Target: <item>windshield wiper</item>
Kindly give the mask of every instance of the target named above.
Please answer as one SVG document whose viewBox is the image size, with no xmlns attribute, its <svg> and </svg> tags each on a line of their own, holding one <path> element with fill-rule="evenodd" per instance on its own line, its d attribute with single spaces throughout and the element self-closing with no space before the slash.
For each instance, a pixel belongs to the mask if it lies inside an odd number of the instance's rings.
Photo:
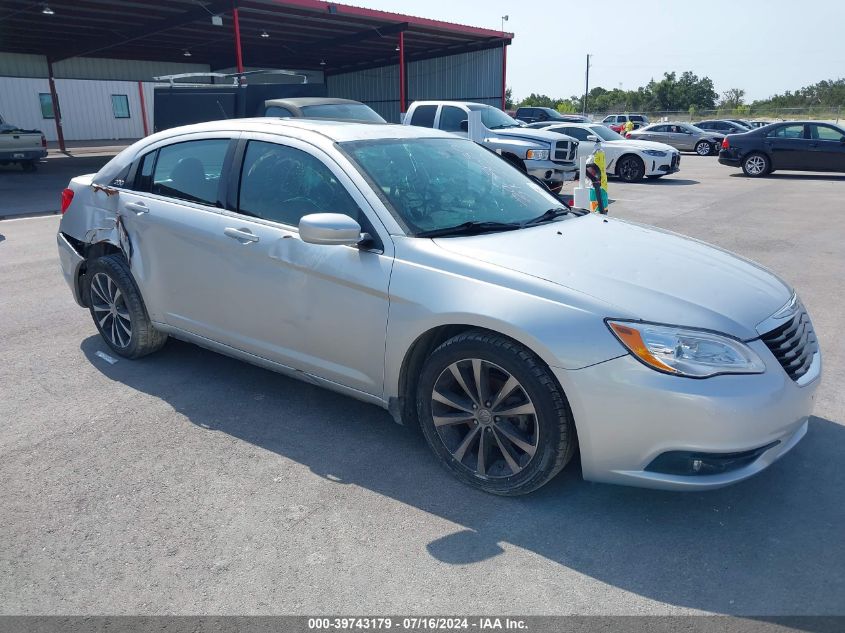
<svg viewBox="0 0 845 633">
<path fill-rule="evenodd" d="M 415 237 L 440 237 L 454 235 L 470 235 L 491 232 L 521 229 L 523 225 L 519 223 L 510 223 L 490 221 L 469 221 L 455 226 L 429 230 L 417 233 Z"/>
<path fill-rule="evenodd" d="M 562 207 L 557 207 L 549 209 L 540 216 L 524 222 L 521 226 L 532 226 L 553 220 L 558 217 L 569 214 L 572 209 L 567 206 Z"/>
</svg>

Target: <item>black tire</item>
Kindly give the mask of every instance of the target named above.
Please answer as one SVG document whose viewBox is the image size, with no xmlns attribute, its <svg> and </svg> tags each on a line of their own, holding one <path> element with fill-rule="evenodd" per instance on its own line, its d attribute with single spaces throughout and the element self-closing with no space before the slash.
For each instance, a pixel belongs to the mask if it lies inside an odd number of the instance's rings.
<svg viewBox="0 0 845 633">
<path fill-rule="evenodd" d="M 771 172 L 771 162 L 765 154 L 758 152 L 753 152 L 743 157 L 741 166 L 744 174 L 748 177 L 755 178 L 765 176 Z"/>
<path fill-rule="evenodd" d="M 166 343 L 167 335 L 155 329 L 152 325 L 140 293 L 122 256 L 114 254 L 96 259 L 88 265 L 85 277 L 89 309 L 98 331 L 108 346 L 117 354 L 125 358 L 134 359 L 156 352 Z M 116 299 L 110 304 L 109 300 L 113 295 Z M 112 294 L 114 287 L 119 291 Z M 109 310 L 114 305 L 114 311 Z"/>
<path fill-rule="evenodd" d="M 708 156 L 712 154 L 713 150 L 713 145 L 709 141 L 701 140 L 696 144 L 694 149 L 695 153 L 701 156 Z"/>
<path fill-rule="evenodd" d="M 577 443 L 576 433 L 569 403 L 551 372 L 539 358 L 525 347 L 501 335 L 484 331 L 474 330 L 456 336 L 441 344 L 427 359 L 419 377 L 417 395 L 417 407 L 421 430 L 439 461 L 461 481 L 489 493 L 506 496 L 527 494 L 546 484 L 563 469 L 573 456 Z M 491 368 L 490 373 L 500 370 L 517 381 L 519 386 L 500 402 L 506 409 L 514 406 L 513 402 L 524 396 L 537 415 L 495 417 L 496 405 L 487 410 L 487 423 L 479 423 L 481 410 L 477 411 L 475 420 L 440 427 L 456 434 L 454 442 L 463 444 L 472 433 L 476 434 L 462 458 L 474 460 L 472 468 L 455 457 L 435 424 L 433 393 L 453 363 L 468 363 L 478 358 Z M 509 456 L 519 458 L 518 471 L 507 465 L 502 448 L 502 426 L 510 432 L 517 431 L 525 441 L 535 444 L 533 454 L 514 449 Z M 485 437 L 489 465 L 488 476 L 480 474 L 481 435 Z M 522 424 L 530 425 L 530 434 L 520 429 Z M 512 448 L 519 445 L 507 443 Z"/>
<path fill-rule="evenodd" d="M 645 174 L 645 166 L 641 158 L 634 155 L 625 155 L 618 159 L 615 170 L 615 173 L 622 181 L 631 183 L 641 181 Z"/>
</svg>

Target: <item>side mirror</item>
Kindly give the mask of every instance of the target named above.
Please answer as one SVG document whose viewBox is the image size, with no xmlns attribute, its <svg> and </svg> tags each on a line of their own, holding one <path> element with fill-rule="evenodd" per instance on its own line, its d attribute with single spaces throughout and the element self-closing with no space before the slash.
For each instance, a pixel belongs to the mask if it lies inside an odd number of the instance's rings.
<svg viewBox="0 0 845 633">
<path fill-rule="evenodd" d="M 462 120 L 459 125 L 462 132 L 468 132 L 468 120 Z"/>
<path fill-rule="evenodd" d="M 323 245 L 356 245 L 362 240 L 361 227 L 355 220 L 346 215 L 334 213 L 318 213 L 303 216 L 299 223 L 299 231 L 301 240 L 307 243 Z"/>
<path fill-rule="evenodd" d="M 587 141 L 594 142 L 598 142 L 598 136 L 594 135 L 588 135 L 586 139 Z"/>
</svg>

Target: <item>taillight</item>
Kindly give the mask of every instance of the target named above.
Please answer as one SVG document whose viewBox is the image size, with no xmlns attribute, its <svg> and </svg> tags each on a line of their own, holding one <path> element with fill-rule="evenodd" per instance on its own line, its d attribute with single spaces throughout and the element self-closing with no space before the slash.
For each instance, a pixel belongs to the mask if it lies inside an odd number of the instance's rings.
<svg viewBox="0 0 845 633">
<path fill-rule="evenodd" d="M 61 213 L 63 214 L 66 212 L 72 201 L 74 196 L 74 191 L 66 187 L 61 193 Z"/>
<path fill-rule="evenodd" d="M 41 137 L 41 145 L 44 149 L 45 148 L 47 147 L 47 143 L 45 135 L 42 134 Z"/>
<path fill-rule="evenodd" d="M 727 137 L 725 137 L 722 142 L 721 144 L 721 148 L 722 150 L 726 150 L 730 149 L 730 145 Z"/>
</svg>

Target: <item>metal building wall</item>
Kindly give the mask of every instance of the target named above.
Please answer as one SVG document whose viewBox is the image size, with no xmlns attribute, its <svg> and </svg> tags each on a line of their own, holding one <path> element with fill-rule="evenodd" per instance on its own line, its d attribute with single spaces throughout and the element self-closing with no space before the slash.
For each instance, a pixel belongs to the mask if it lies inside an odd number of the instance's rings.
<svg viewBox="0 0 845 633">
<path fill-rule="evenodd" d="M 62 114 L 63 129 L 65 140 L 136 139 L 144 136 L 138 82 L 56 79 L 56 89 Z M 39 93 L 50 93 L 48 80 L 43 78 L 0 77 L 0 112 L 8 122 L 26 129 L 40 129 L 50 142 L 58 139 L 54 119 L 44 119 L 41 113 Z M 116 119 L 112 108 L 111 95 L 127 95 L 130 118 Z M 152 82 L 143 82 L 149 131 L 153 129 L 152 124 L 154 91 Z"/>
<path fill-rule="evenodd" d="M 389 122 L 399 122 L 400 107 L 399 102 L 399 69 L 398 65 L 388 66 L 335 75 L 327 75 L 326 80 L 327 92 L 328 96 L 358 100 L 367 104 Z"/>
<path fill-rule="evenodd" d="M 154 76 L 192 72 L 208 72 L 211 68 L 206 64 L 174 62 L 136 61 L 84 57 L 70 59 L 54 63 L 55 78 L 79 79 L 151 81 Z M 11 77 L 27 77 L 32 78 L 49 77 L 46 56 L 0 52 L 0 76 Z"/>
<path fill-rule="evenodd" d="M 444 99 L 473 101 L 501 107 L 502 97 L 502 48 L 489 49 L 413 62 L 409 63 L 407 69 L 408 93 L 408 105 L 416 100 L 439 100 Z M 399 122 L 399 69 L 398 64 L 330 76 L 326 79 L 328 95 L 358 100 L 368 104 L 389 122 Z"/>
</svg>

